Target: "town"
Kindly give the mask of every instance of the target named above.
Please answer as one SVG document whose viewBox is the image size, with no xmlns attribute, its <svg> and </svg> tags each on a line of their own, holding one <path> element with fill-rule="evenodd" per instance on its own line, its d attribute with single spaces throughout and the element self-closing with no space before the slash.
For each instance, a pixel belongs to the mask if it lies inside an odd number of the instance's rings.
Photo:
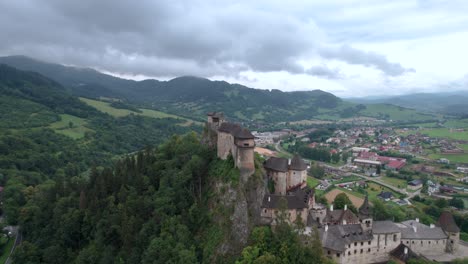
<svg viewBox="0 0 468 264">
<path fill-rule="evenodd" d="M 243 172 L 242 177 L 247 177 L 253 173 L 253 150 L 264 158 L 263 166 L 268 182 L 260 213 L 263 224 L 274 226 L 283 212 L 290 223 L 302 223 L 305 227 L 304 234 L 312 234 L 313 228 L 318 228 L 323 249 L 326 255 L 337 263 L 379 263 L 393 260 L 405 263 L 409 258 L 439 261 L 447 261 L 468 256 L 468 246 L 466 234 L 458 226 L 452 213 L 464 214 L 466 198 L 464 193 L 468 192 L 464 163 L 457 167 L 444 159 L 432 161 L 418 158 L 424 150 L 424 142 L 441 145 L 444 151 L 456 149 L 456 143 L 431 138 L 418 133 L 405 136 L 399 131 L 388 128 L 353 127 L 347 130 L 336 130 L 329 137 L 323 138 L 318 142 L 311 139 L 315 130 L 299 131 L 284 130 L 276 132 L 252 133 L 239 125 L 225 121 L 223 113 L 209 113 L 207 125 L 217 134 L 216 141 L 219 158 L 226 159 L 228 155 L 232 155 L 235 165 Z M 308 154 L 314 159 L 313 152 L 308 152 L 303 149 L 324 151 L 329 154 L 322 161 L 323 155 L 314 156 L 319 160 L 313 161 L 303 158 L 297 153 Z M 423 206 L 431 203 L 432 199 L 437 206 L 435 212 L 424 212 Z M 392 215 L 394 221 L 382 220 L 391 216 L 392 208 L 398 208 L 397 212 L 405 215 Z M 291 157 L 285 149 L 296 151 Z M 302 148 L 293 148 L 297 144 L 302 144 Z M 408 215 L 421 217 L 406 219 Z M 426 215 L 431 214 L 435 220 Z"/>
</svg>

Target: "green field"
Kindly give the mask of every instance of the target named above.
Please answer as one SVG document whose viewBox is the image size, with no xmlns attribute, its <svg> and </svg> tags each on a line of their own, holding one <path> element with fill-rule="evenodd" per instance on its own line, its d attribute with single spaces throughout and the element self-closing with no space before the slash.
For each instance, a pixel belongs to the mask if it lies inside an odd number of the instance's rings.
<svg viewBox="0 0 468 264">
<path fill-rule="evenodd" d="M 74 139 L 79 139 L 84 137 L 86 132 L 93 132 L 93 130 L 86 127 L 86 120 L 78 117 L 66 114 L 60 114 L 61 120 L 53 123 L 48 127 L 52 129 L 57 133 L 59 133 L 70 137 Z M 70 121 L 72 124 L 71 126 Z"/>
<path fill-rule="evenodd" d="M 436 160 L 441 158 L 445 158 L 451 161 L 451 162 L 460 163 L 468 163 L 468 153 L 464 153 L 462 154 L 431 154 L 430 153 L 429 158 L 434 159 Z"/>
<path fill-rule="evenodd" d="M 453 119 L 445 122 L 444 125 L 445 126 L 449 128 L 468 128 L 468 119 Z"/>
<path fill-rule="evenodd" d="M 120 109 L 112 107 L 109 102 L 105 102 L 86 98 L 80 98 L 80 100 L 102 112 L 104 112 L 115 117 L 122 117 L 127 116 L 131 114 L 140 115 L 152 118 L 171 118 L 184 120 L 187 121 L 181 125 L 190 125 L 194 123 L 201 124 L 200 122 L 196 122 L 192 120 L 175 115 L 169 114 L 164 112 L 148 109 L 138 109 L 142 111 L 141 113 L 136 112 L 126 109 Z"/>
<path fill-rule="evenodd" d="M 395 187 L 400 188 L 402 189 L 407 187 L 407 181 L 402 179 L 395 178 L 391 177 L 383 176 L 381 178 L 382 181 Z"/>
<path fill-rule="evenodd" d="M 390 119 L 396 121 L 407 121 L 411 120 L 418 121 L 435 119 L 434 115 L 420 113 L 414 110 L 387 104 L 368 104 L 366 109 L 360 112 L 365 116 L 373 117 L 381 119 Z"/>
<path fill-rule="evenodd" d="M 311 188 L 317 187 L 316 186 L 320 183 L 318 179 L 314 178 L 315 177 L 308 176 L 307 179 L 307 186 Z"/>
<path fill-rule="evenodd" d="M 409 132 L 413 134 L 418 132 L 422 134 L 426 134 L 430 137 L 441 138 L 445 138 L 457 140 L 468 140 L 468 131 L 459 132 L 455 131 L 450 131 L 450 129 L 446 128 L 434 128 L 432 129 L 424 129 L 417 131 L 410 131 L 412 132 Z"/>
</svg>

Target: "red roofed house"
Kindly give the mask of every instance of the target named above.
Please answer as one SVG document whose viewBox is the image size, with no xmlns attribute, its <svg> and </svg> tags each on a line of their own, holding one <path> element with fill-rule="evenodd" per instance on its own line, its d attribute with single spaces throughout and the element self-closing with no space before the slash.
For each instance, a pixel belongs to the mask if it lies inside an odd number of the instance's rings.
<svg viewBox="0 0 468 264">
<path fill-rule="evenodd" d="M 386 168 L 390 170 L 394 170 L 398 171 L 406 165 L 406 160 L 402 159 L 404 160 L 393 160 L 389 162 L 386 166 Z"/>
</svg>

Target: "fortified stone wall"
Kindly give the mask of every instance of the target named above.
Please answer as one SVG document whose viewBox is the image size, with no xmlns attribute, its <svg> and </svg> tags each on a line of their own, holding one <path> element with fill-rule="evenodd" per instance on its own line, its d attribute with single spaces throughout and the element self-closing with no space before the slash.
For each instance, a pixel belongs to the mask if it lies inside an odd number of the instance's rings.
<svg viewBox="0 0 468 264">
<path fill-rule="evenodd" d="M 234 159 L 236 157 L 235 154 L 237 153 L 232 153 L 232 147 L 234 144 L 234 138 L 231 134 L 223 132 L 218 132 L 217 143 L 217 156 L 223 160 L 227 159 L 228 155 L 231 153 Z"/>
<path fill-rule="evenodd" d="M 403 239 L 402 242 L 404 245 L 408 247 L 416 253 L 428 255 L 445 254 L 446 244 L 447 243 L 446 239 L 433 239 L 435 240 L 427 239 Z"/>
</svg>

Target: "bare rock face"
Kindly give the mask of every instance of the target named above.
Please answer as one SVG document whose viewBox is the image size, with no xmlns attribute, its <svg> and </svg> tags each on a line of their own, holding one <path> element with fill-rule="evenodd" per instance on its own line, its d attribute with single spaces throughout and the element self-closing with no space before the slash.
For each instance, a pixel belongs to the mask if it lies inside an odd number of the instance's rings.
<svg viewBox="0 0 468 264">
<path fill-rule="evenodd" d="M 241 183 L 234 187 L 228 183 L 220 183 L 216 184 L 216 192 L 219 198 L 220 206 L 226 209 L 227 214 L 226 218 L 218 217 L 216 221 L 228 221 L 227 230 L 225 238 L 216 251 L 218 256 L 231 256 L 240 254 L 243 248 L 247 245 L 250 234 L 254 226 L 260 224 L 260 209 L 265 189 L 263 177 L 266 176 L 262 173 L 257 173 L 249 176 L 249 180 L 245 183 Z M 241 173 L 240 177 L 246 176 Z"/>
</svg>

